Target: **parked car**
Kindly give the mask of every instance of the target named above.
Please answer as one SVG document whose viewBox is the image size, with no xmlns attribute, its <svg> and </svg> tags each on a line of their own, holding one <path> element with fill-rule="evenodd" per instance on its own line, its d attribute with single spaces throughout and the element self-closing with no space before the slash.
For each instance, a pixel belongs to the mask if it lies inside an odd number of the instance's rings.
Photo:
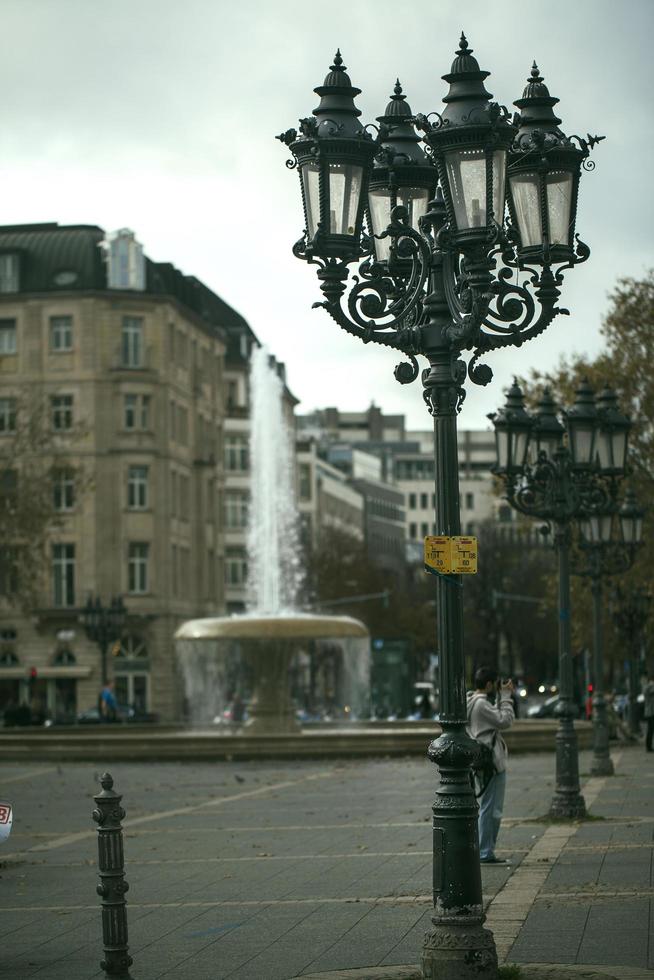
<svg viewBox="0 0 654 980">
<path fill-rule="evenodd" d="M 132 706 L 118 703 L 116 723 L 154 723 L 159 720 L 159 716 L 154 713 L 141 711 Z M 95 706 L 77 714 L 77 723 L 91 725 L 103 723 L 100 714 L 98 707 Z"/>
<path fill-rule="evenodd" d="M 544 700 L 538 704 L 532 705 L 527 709 L 527 718 L 549 718 L 554 717 L 555 708 L 560 696 L 556 695 Z"/>
</svg>

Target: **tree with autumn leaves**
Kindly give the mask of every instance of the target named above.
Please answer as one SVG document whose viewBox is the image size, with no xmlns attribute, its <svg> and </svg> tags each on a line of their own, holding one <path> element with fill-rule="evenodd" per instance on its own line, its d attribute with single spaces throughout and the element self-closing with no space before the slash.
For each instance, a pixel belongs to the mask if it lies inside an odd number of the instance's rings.
<svg viewBox="0 0 654 980">
<path fill-rule="evenodd" d="M 549 372 L 534 371 L 528 386 L 530 398 L 535 400 L 544 387 L 549 387 L 558 404 L 569 405 L 574 401 L 575 390 L 582 379 L 587 379 L 596 392 L 608 384 L 616 391 L 621 410 L 631 417 L 632 425 L 629 438 L 629 473 L 624 482 L 635 491 L 638 501 L 646 510 L 642 544 L 635 566 L 620 579 L 621 593 L 626 596 L 640 588 L 654 594 L 654 466 L 654 374 L 651 369 L 654 353 L 654 270 L 641 279 L 626 278 L 619 281 L 609 297 L 609 308 L 601 329 L 605 347 L 595 359 L 578 355 L 562 360 L 557 369 Z M 578 648 L 589 647 L 592 634 L 592 615 L 589 589 L 586 581 L 577 579 L 573 583 L 573 641 Z M 614 628 L 607 603 L 605 630 L 605 659 L 609 667 L 612 682 L 616 685 L 621 682 L 623 660 L 629 655 Z M 654 636 L 654 627 L 650 621 L 645 631 L 646 643 Z M 612 580 L 608 579 L 606 590 L 610 594 Z M 550 586 L 552 601 L 556 591 Z"/>
</svg>

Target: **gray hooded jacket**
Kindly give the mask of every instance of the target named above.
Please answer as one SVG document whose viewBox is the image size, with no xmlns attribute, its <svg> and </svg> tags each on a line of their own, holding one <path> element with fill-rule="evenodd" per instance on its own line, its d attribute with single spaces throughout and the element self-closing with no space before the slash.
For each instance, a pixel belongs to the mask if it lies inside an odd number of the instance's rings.
<svg viewBox="0 0 654 980">
<path fill-rule="evenodd" d="M 510 728 L 514 721 L 514 708 L 509 692 L 501 692 L 499 707 L 494 705 L 489 700 L 486 694 L 474 691 L 468 693 L 467 704 L 468 732 L 473 737 L 493 748 L 493 759 L 497 772 L 504 772 L 507 767 L 508 750 L 503 738 L 499 733 Z M 493 747 L 493 737 L 497 731 L 497 733 Z"/>
</svg>

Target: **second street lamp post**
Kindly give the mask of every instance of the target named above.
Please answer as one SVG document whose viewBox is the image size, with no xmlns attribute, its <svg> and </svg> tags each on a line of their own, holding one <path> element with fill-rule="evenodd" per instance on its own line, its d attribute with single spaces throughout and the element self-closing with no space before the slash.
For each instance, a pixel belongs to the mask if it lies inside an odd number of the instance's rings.
<svg viewBox="0 0 654 980">
<path fill-rule="evenodd" d="M 574 406 L 563 414 L 565 426 L 557 419 L 557 409 L 548 391 L 544 392 L 534 417 L 527 413 L 521 388 L 514 381 L 503 409 L 490 416 L 495 427 L 497 458 L 495 471 L 503 481 L 507 500 L 513 508 L 526 515 L 544 520 L 552 527 L 558 559 L 559 659 L 559 700 L 556 710 L 559 722 L 556 740 L 556 787 L 550 810 L 551 816 L 571 819 L 585 815 L 585 803 L 580 791 L 577 737 L 573 726 L 577 711 L 574 703 L 570 611 L 570 559 L 571 529 L 574 519 L 596 519 L 614 509 L 618 478 L 625 472 L 629 420 L 620 415 L 626 424 L 616 427 L 616 399 L 611 389 L 605 389 L 596 402 L 587 381 L 580 384 Z"/>
<path fill-rule="evenodd" d="M 644 587 L 629 591 L 618 586 L 613 591 L 611 606 L 611 614 L 615 624 L 626 644 L 629 664 L 628 722 L 630 734 L 638 737 L 640 730 L 638 700 L 639 688 L 639 677 L 642 639 L 643 631 L 649 617 L 652 597 Z M 642 511 L 639 524 L 642 528 Z"/>
<path fill-rule="evenodd" d="M 101 663 L 102 685 L 106 684 L 108 680 L 108 646 L 120 638 L 125 622 L 127 611 L 121 596 L 113 597 L 109 605 L 104 607 L 99 597 L 93 598 L 90 594 L 80 616 L 80 620 L 89 639 L 97 644 L 101 653 Z"/>
<path fill-rule="evenodd" d="M 603 637 L 602 633 L 603 601 L 603 581 L 605 577 L 622 574 L 630 569 L 635 560 L 638 546 L 642 543 L 642 511 L 636 507 L 632 494 L 628 491 L 624 505 L 619 512 L 620 535 L 617 541 L 613 537 L 614 512 L 601 513 L 580 521 L 580 551 L 587 561 L 575 569 L 575 573 L 589 578 L 593 603 L 593 757 L 590 774 L 597 776 L 613 775 L 614 771 L 609 749 L 609 730 L 604 690 Z"/>
<path fill-rule="evenodd" d="M 419 377 L 418 354 L 429 361 L 421 376 L 427 408 L 434 420 L 435 534 L 450 537 L 460 535 L 457 435 L 456 419 L 464 399 L 466 374 L 474 384 L 488 385 L 493 371 L 478 360 L 497 348 L 520 345 L 543 332 L 560 310 L 557 305 L 563 271 L 587 259 L 590 250 L 574 236 L 579 177 L 597 137 L 586 140 L 565 136 L 553 111 L 555 103 L 534 65 L 513 121 L 485 89 L 485 78 L 463 34 L 449 73 L 443 76 L 450 87 L 442 114 L 413 115 L 398 84 L 380 123 L 376 139 L 361 125 L 354 101 L 360 90 L 352 86 L 338 51 L 323 84 L 314 90 L 321 100 L 313 114 L 279 136 L 294 156 L 286 165 L 299 172 L 306 231 L 292 249 L 297 258 L 316 265 L 324 299 L 319 303 L 345 331 L 365 343 L 374 342 L 402 352 L 407 359 L 395 368 L 396 379 L 404 385 Z M 467 732 L 461 575 L 445 574 L 436 578 L 437 631 L 441 670 L 441 735 L 429 745 L 429 758 L 437 765 L 440 777 L 433 809 L 433 929 L 425 936 L 421 968 L 425 980 L 493 980 L 498 974 L 494 937 L 485 929 L 477 829 L 478 811 L 469 772 L 478 748 Z M 349 264 L 363 260 L 357 274 L 348 292 Z M 460 356 L 466 350 L 473 352 L 468 364 Z M 424 133 L 422 150 L 415 129 Z M 364 217 L 373 238 L 363 231 Z M 507 202 L 512 219 L 504 221 Z"/>
</svg>

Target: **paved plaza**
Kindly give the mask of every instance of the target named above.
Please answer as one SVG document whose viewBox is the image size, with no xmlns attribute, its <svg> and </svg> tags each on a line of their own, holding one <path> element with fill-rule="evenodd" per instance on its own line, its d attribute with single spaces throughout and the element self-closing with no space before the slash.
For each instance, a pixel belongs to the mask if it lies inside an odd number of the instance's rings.
<svg viewBox="0 0 654 980">
<path fill-rule="evenodd" d="M 100 908 L 96 890 L 97 843 L 90 814 L 101 770 L 109 768 L 127 811 L 125 841 L 130 941 L 134 980 L 278 980 L 370 966 L 369 980 L 385 975 L 384 967 L 417 965 L 423 934 L 429 926 L 431 875 L 430 807 L 437 770 L 425 760 L 410 758 L 394 760 L 151 764 L 0 764 L 0 797 L 15 804 L 14 831 L 0 853 L 0 977 L 15 980 L 86 980 L 103 977 Z M 577 824 L 554 824 L 538 820 L 547 810 L 553 789 L 553 753 L 512 758 L 505 822 L 498 854 L 512 859 L 511 867 L 484 867 L 484 892 L 501 959 L 514 963 L 586 964 L 625 980 L 641 980 L 654 965 L 654 890 L 653 885 L 654 763 L 641 747 L 616 750 L 616 777 L 582 780 L 594 820 Z M 581 753 L 581 774 L 589 772 L 589 754 Z"/>
</svg>

